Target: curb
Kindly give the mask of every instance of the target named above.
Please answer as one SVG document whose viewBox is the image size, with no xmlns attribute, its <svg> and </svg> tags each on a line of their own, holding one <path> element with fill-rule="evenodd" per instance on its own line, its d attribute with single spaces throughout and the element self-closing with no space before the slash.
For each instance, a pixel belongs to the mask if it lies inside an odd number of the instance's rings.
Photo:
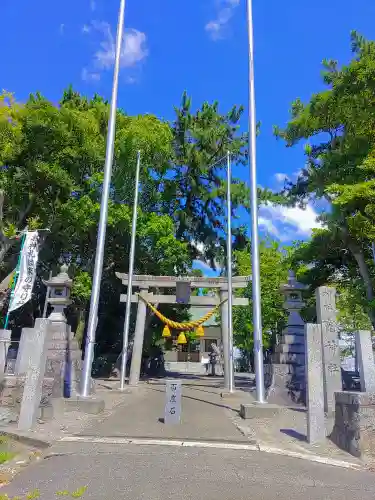
<svg viewBox="0 0 375 500">
<path fill-rule="evenodd" d="M 13 432 L 9 432 L 1 430 L 0 433 L 1 436 L 6 436 L 27 446 L 33 447 L 34 448 L 45 449 L 50 447 L 52 443 L 51 443 L 47 441 L 32 437 L 24 435 L 20 433 Z"/>
<path fill-rule="evenodd" d="M 272 454 L 281 455 L 327 465 L 355 470 L 366 470 L 365 464 L 359 464 L 317 455 L 297 452 L 291 450 L 278 448 L 266 445 L 262 443 L 240 443 L 217 441 L 202 441 L 186 440 L 170 439 L 119 437 L 102 437 L 80 436 L 65 436 L 58 442 L 78 442 L 92 444 L 108 444 L 146 446 L 153 446 L 157 445 L 162 446 L 180 447 L 201 448 L 208 448 L 249 451 L 254 451 Z"/>
<path fill-rule="evenodd" d="M 317 463 L 355 470 L 365 470 L 365 464 L 354 463 L 313 454 L 297 452 L 292 451 L 292 450 L 277 448 L 259 443 L 259 451 L 261 452 L 287 456 Z"/>
</svg>

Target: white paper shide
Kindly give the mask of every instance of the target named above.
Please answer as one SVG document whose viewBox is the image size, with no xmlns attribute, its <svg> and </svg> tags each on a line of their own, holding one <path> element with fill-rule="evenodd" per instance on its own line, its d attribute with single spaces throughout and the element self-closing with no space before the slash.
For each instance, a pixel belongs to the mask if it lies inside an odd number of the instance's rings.
<svg viewBox="0 0 375 500">
<path fill-rule="evenodd" d="M 36 269 L 38 260 L 39 240 L 39 236 L 37 231 L 33 232 L 27 232 L 22 251 L 20 261 L 19 273 L 13 297 L 9 308 L 9 312 L 13 311 L 21 307 L 28 302 L 31 298 L 36 275 Z"/>
</svg>

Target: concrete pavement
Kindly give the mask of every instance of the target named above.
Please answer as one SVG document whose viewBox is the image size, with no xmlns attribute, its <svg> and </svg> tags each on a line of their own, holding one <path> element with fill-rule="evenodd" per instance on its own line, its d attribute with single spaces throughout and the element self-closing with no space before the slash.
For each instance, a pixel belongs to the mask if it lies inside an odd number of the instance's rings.
<svg viewBox="0 0 375 500">
<path fill-rule="evenodd" d="M 252 497 L 261 500 L 323 500 L 372 500 L 375 496 L 375 475 L 369 472 L 348 470 L 281 456 L 232 450 L 174 448 L 154 446 L 110 445 L 97 445 L 81 443 L 60 444 L 58 453 L 25 470 L 11 485 L 1 490 L 11 496 L 19 495 L 38 488 L 42 499 L 49 500 L 54 497 L 55 492 L 61 490 L 73 491 L 83 486 L 88 487 L 82 499 L 93 500 L 170 500 L 247 500 Z"/>
<path fill-rule="evenodd" d="M 80 435 L 91 436 L 114 436 L 127 437 L 185 439 L 199 439 L 242 442 L 249 442 L 248 438 L 235 426 L 232 420 L 238 412 L 230 410 L 230 402 L 224 402 L 220 396 L 220 389 L 210 382 L 195 381 L 183 386 L 182 395 L 182 402 L 181 423 L 177 425 L 167 425 L 163 423 L 165 400 L 165 382 L 156 382 L 152 384 L 142 385 L 126 398 L 123 404 L 120 404 L 112 414 L 100 422 L 94 421 L 88 426 L 83 429 Z M 129 399 L 133 399 L 133 404 L 129 405 Z"/>
</svg>

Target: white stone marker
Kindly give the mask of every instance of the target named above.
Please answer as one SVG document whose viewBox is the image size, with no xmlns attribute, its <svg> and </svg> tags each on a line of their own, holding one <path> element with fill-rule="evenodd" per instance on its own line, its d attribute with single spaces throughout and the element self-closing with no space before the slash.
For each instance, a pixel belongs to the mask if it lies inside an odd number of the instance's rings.
<svg viewBox="0 0 375 500">
<path fill-rule="evenodd" d="M 180 423 L 181 417 L 181 398 L 182 392 L 181 381 L 173 380 L 166 380 L 166 399 L 164 419 L 164 424 L 176 424 Z"/>
<path fill-rule="evenodd" d="M 323 377 L 322 348 L 321 324 L 305 324 L 305 365 L 307 386 L 306 391 L 307 423 L 307 441 L 310 443 L 316 443 L 324 440 L 326 436 L 324 406 Z"/>
<path fill-rule="evenodd" d="M 358 331 L 355 335 L 355 340 L 356 356 L 358 360 L 358 364 L 360 377 L 361 392 L 375 393 L 375 369 L 374 358 L 371 335 L 371 331 Z"/>
</svg>

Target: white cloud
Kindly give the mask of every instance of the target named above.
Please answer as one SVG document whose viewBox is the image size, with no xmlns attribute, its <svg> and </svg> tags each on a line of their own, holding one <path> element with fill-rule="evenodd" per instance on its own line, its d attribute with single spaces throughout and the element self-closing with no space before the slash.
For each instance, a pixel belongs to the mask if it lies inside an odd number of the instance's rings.
<svg viewBox="0 0 375 500">
<path fill-rule="evenodd" d="M 258 220 L 259 226 L 274 236 L 282 241 L 286 241 L 301 238 L 308 238 L 311 234 L 312 229 L 322 227 L 322 224 L 317 220 L 318 214 L 311 205 L 307 205 L 306 209 L 302 209 L 297 207 L 288 207 L 271 204 L 260 206 L 260 215 Z"/>
<path fill-rule="evenodd" d="M 96 9 L 96 1 L 94 0 L 90 0 L 90 9 L 91 11 L 95 11 Z"/>
<path fill-rule="evenodd" d="M 121 67 L 132 67 L 146 58 L 148 54 L 148 50 L 146 46 L 146 35 L 143 33 L 135 29 L 130 29 L 124 34 L 122 44 L 121 57 L 120 59 Z M 95 53 L 94 57 L 96 66 L 101 69 L 109 69 L 114 65 L 116 44 L 110 25 L 105 22 L 94 22 L 93 27 L 103 34 L 103 39 L 100 43 L 100 49 Z"/>
<path fill-rule="evenodd" d="M 258 216 L 258 224 L 261 228 L 266 230 L 269 234 L 279 239 L 280 239 L 280 234 L 277 228 L 270 219 L 268 219 L 262 216 Z"/>
<path fill-rule="evenodd" d="M 60 34 L 63 35 L 65 30 L 65 24 L 61 23 L 59 29 Z"/>
<path fill-rule="evenodd" d="M 290 178 L 284 173 L 276 173 L 274 176 L 276 181 L 279 183 L 284 183 L 286 179 L 287 180 Z"/>
<path fill-rule="evenodd" d="M 90 72 L 87 68 L 83 68 L 82 72 L 81 73 L 81 77 L 83 81 L 99 81 L 101 77 L 100 73 L 91 71 Z"/>
<path fill-rule="evenodd" d="M 229 22 L 233 17 L 235 8 L 240 4 L 240 0 L 217 0 L 216 13 L 216 17 L 205 25 L 205 29 L 209 34 L 213 40 L 217 40 L 223 38 L 225 35 L 225 30 Z"/>
<path fill-rule="evenodd" d="M 116 41 L 110 25 L 106 22 L 100 22 L 94 21 L 89 25 L 82 26 L 82 33 L 94 36 L 94 33 L 99 33 L 101 38 L 99 41 L 95 40 L 95 45 L 100 47 L 93 55 L 93 59 L 89 67 L 85 68 L 82 73 L 82 78 L 91 75 L 95 76 L 91 79 L 98 80 L 100 77 L 100 72 L 109 70 L 113 67 L 115 60 Z M 125 32 L 123 37 L 120 61 L 121 68 L 135 68 L 148 56 L 147 39 L 145 34 L 135 29 L 130 29 Z M 135 83 L 137 79 L 131 75 L 127 75 L 126 80 L 127 83 Z"/>
</svg>

